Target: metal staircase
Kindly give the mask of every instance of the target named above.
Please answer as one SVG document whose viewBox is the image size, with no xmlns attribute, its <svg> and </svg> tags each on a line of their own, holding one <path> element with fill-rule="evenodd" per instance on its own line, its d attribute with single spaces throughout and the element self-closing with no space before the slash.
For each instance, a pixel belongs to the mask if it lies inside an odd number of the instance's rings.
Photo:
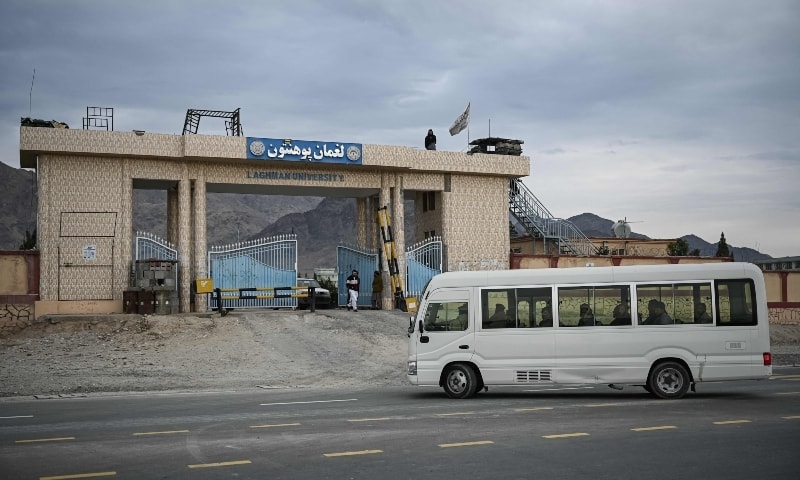
<svg viewBox="0 0 800 480">
<path fill-rule="evenodd" d="M 554 217 L 526 186 L 518 179 L 511 179 L 509 186 L 509 215 L 512 237 L 521 230 L 535 238 L 540 238 L 556 243 L 559 254 L 582 256 L 587 256 L 595 254 L 597 249 L 585 235 L 570 221 Z"/>
</svg>

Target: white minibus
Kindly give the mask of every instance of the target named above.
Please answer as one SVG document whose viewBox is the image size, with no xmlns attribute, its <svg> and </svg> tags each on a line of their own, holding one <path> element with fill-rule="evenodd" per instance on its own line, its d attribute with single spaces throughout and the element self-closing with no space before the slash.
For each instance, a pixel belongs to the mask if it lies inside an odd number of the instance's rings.
<svg viewBox="0 0 800 480">
<path fill-rule="evenodd" d="M 407 377 L 412 385 L 441 386 L 450 398 L 467 398 L 491 386 L 525 386 L 551 384 L 605 384 L 621 390 L 622 386 L 641 386 L 659 398 L 681 398 L 699 382 L 765 379 L 772 374 L 767 305 L 763 273 L 753 264 L 739 262 L 720 263 L 491 271 L 448 272 L 432 277 L 421 297 L 417 315 L 410 318 Z"/>
</svg>

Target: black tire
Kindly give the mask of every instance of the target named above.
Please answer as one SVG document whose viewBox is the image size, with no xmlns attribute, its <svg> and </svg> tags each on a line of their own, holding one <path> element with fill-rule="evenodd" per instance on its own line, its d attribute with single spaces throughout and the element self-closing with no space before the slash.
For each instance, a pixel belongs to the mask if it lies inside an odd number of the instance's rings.
<svg viewBox="0 0 800 480">
<path fill-rule="evenodd" d="M 652 394 L 663 399 L 677 399 L 683 397 L 689 389 L 691 381 L 687 371 L 680 363 L 669 361 L 658 364 L 653 368 L 648 379 L 647 387 Z"/>
<path fill-rule="evenodd" d="M 477 378 L 473 369 L 467 365 L 461 364 L 456 364 L 447 368 L 444 374 L 443 381 L 443 388 L 448 397 L 456 399 L 463 399 L 468 398 L 474 395 L 477 387 Z"/>
</svg>

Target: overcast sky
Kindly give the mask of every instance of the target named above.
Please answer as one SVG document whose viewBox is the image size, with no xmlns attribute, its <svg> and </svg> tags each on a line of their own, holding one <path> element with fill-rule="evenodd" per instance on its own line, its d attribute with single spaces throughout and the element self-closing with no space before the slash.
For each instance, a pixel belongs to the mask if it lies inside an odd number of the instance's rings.
<svg viewBox="0 0 800 480">
<path fill-rule="evenodd" d="M 531 175 L 523 180 L 555 216 L 567 218 L 587 211 L 612 220 L 628 218 L 636 231 L 654 238 L 675 238 L 691 232 L 715 244 L 723 231 L 730 245 L 755 248 L 773 256 L 800 256 L 800 1 L 576 1 L 434 0 L 148 1 L 72 1 L 2 0 L 0 7 L 0 162 L 19 167 L 19 117 L 55 119 L 80 129 L 88 106 L 114 107 L 114 129 L 180 134 L 187 108 L 240 110 L 245 136 L 420 146 L 429 127 L 437 134 L 439 150 L 465 151 L 469 140 L 490 135 L 524 140 L 523 153 L 531 158 Z M 470 129 L 452 138 L 447 129 L 471 101 Z M 226 134 L 222 120 L 204 118 L 199 133 Z"/>
</svg>

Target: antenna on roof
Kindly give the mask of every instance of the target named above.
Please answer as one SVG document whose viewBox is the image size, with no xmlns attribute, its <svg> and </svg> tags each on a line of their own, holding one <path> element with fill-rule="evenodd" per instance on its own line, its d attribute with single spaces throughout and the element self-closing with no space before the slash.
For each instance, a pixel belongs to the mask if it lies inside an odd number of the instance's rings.
<svg viewBox="0 0 800 480">
<path fill-rule="evenodd" d="M 35 67 L 33 70 L 32 80 L 29 95 L 29 117 L 31 117 L 32 113 L 32 94 L 35 78 Z"/>
</svg>

